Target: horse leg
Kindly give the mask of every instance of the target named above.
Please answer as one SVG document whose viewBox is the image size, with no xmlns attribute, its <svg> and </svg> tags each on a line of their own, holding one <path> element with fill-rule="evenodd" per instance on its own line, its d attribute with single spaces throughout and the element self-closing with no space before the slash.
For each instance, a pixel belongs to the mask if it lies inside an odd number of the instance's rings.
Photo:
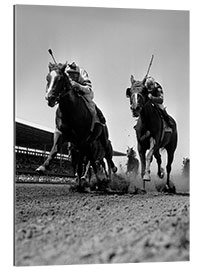
<svg viewBox="0 0 203 270">
<path fill-rule="evenodd" d="M 92 167 L 94 174 L 96 178 L 96 183 L 94 185 L 94 189 L 95 189 L 98 183 L 102 181 L 101 180 L 99 173 L 99 162 L 97 161 L 96 160 L 97 157 L 95 152 L 93 140 L 93 137 L 89 137 L 88 142 L 90 142 L 86 144 L 84 151 L 84 152 L 89 154 L 88 155 L 87 157 L 90 162 L 90 164 Z"/>
<path fill-rule="evenodd" d="M 154 155 L 157 161 L 158 166 L 158 170 L 157 175 L 160 176 L 158 177 L 162 179 L 164 176 L 164 170 L 161 166 L 162 160 L 161 161 L 161 156 L 159 150 L 158 148 L 158 150 L 154 152 Z"/>
<path fill-rule="evenodd" d="M 138 150 L 141 163 L 141 177 L 142 181 L 145 173 L 146 163 L 146 155 L 145 157 L 146 150 L 143 150 L 140 144 L 138 142 Z M 145 181 L 143 181 L 143 190 L 145 190 Z"/>
<path fill-rule="evenodd" d="M 141 178 L 143 178 L 145 172 L 146 164 L 146 159 L 145 152 L 147 151 L 143 151 L 139 145 L 138 146 L 138 150 L 140 158 L 141 164 Z"/>
<path fill-rule="evenodd" d="M 172 164 L 174 157 L 174 150 L 167 146 L 166 151 L 167 149 L 167 157 L 168 155 L 166 170 L 167 172 L 167 176 L 166 189 L 171 192 L 175 193 L 176 192 L 174 184 L 173 186 L 170 180 L 171 164 Z"/>
<path fill-rule="evenodd" d="M 37 172 L 40 173 L 44 173 L 49 167 L 51 163 L 51 162 L 57 154 L 58 150 L 64 141 L 64 139 L 61 132 L 57 130 L 54 133 L 54 142 L 51 150 L 48 156 L 48 157 L 43 164 L 36 169 Z"/>
<path fill-rule="evenodd" d="M 108 169 L 111 168 L 114 174 L 115 173 L 117 172 L 117 168 L 114 163 L 112 159 L 113 153 L 113 149 L 111 143 L 111 141 L 109 139 L 108 129 L 106 125 L 105 125 L 102 130 L 101 137 L 100 136 L 101 140 L 101 143 L 105 151 L 105 154 L 108 165 Z"/>
<path fill-rule="evenodd" d="M 78 171 L 79 155 L 79 150 L 75 149 L 72 145 L 72 149 L 70 151 L 71 158 L 71 162 L 73 169 L 73 173 L 76 178 L 78 177 Z"/>
<path fill-rule="evenodd" d="M 107 160 L 108 168 L 108 174 L 106 171 L 104 162 L 102 160 L 98 160 L 96 161 L 91 161 L 92 166 L 94 173 L 96 177 L 96 185 L 94 185 L 98 187 L 98 190 L 105 191 L 109 190 L 109 183 L 111 176 L 110 177 L 111 172 L 111 168 L 108 166 L 110 166 Z"/>
<path fill-rule="evenodd" d="M 112 160 L 110 159 L 111 160 L 107 159 L 106 158 L 108 170 L 107 178 L 108 177 L 109 182 L 111 182 L 112 179 Z M 114 170 L 113 173 L 115 173 L 117 171 L 117 167 L 114 168 L 116 168 L 115 172 Z"/>
<path fill-rule="evenodd" d="M 108 130 L 106 125 L 104 126 L 99 125 L 101 124 L 95 124 L 92 134 L 89 137 L 87 141 L 91 144 L 94 140 L 100 139 L 103 149 L 104 148 L 106 160 L 109 160 L 110 168 L 112 169 L 113 173 L 115 173 L 117 172 L 117 168 L 114 163 L 112 159 L 113 153 L 113 149 L 110 140 L 108 139 L 109 135 L 108 134 Z"/>
<path fill-rule="evenodd" d="M 108 174 L 109 171 L 107 172 L 105 163 L 103 159 L 101 160 L 101 164 L 104 170 L 105 174 L 107 178 L 109 177 Z M 106 163 L 108 164 L 108 162 Z M 109 166 L 110 165 L 108 165 L 108 166 Z M 109 169 L 109 168 L 108 167 L 108 169 Z"/>
<path fill-rule="evenodd" d="M 149 181 L 151 180 L 150 171 L 150 167 L 152 159 L 152 158 L 154 151 L 155 141 L 151 136 L 150 141 L 150 147 L 146 157 L 146 165 L 145 172 L 143 177 L 143 181 Z"/>
<path fill-rule="evenodd" d="M 88 164 L 84 164 L 84 174 L 80 177 L 80 181 L 79 185 L 83 187 L 85 187 L 89 186 L 87 178 L 90 166 L 90 160 L 86 163 Z"/>
<path fill-rule="evenodd" d="M 116 173 L 118 169 L 117 168 L 112 159 L 110 159 L 110 164 L 109 165 L 113 172 L 114 173 Z"/>
<path fill-rule="evenodd" d="M 115 173 L 116 173 L 118 169 L 117 168 L 112 159 L 113 155 L 113 149 L 110 141 L 108 139 L 108 146 L 106 147 L 105 154 L 105 158 L 107 162 L 108 169 L 108 173 L 110 181 L 111 181 L 111 178 L 112 172 Z"/>
</svg>

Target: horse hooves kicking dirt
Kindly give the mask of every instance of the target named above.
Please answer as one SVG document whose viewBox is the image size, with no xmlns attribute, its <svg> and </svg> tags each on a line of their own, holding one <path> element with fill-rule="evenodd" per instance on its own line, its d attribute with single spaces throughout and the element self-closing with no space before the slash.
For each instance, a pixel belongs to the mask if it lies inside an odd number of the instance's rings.
<svg viewBox="0 0 203 270">
<path fill-rule="evenodd" d="M 174 184 L 171 182 L 170 181 L 170 185 L 164 184 L 165 183 L 161 184 L 155 186 L 158 192 L 160 192 L 174 194 L 176 193 L 176 189 Z"/>
</svg>

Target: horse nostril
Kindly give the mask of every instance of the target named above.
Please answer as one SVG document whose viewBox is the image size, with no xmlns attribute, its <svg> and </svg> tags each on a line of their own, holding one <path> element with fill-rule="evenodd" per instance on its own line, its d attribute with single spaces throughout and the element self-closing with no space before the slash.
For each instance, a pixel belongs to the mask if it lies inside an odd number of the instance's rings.
<svg viewBox="0 0 203 270">
<path fill-rule="evenodd" d="M 46 94 L 45 97 L 46 100 L 48 101 L 52 101 L 56 99 L 57 98 L 53 95 Z"/>
<path fill-rule="evenodd" d="M 48 100 L 50 99 L 50 96 L 48 92 L 45 94 L 45 99 Z"/>
<path fill-rule="evenodd" d="M 138 110 L 140 109 L 137 107 L 136 108 L 132 106 L 131 107 L 132 112 L 134 112 Z"/>
</svg>

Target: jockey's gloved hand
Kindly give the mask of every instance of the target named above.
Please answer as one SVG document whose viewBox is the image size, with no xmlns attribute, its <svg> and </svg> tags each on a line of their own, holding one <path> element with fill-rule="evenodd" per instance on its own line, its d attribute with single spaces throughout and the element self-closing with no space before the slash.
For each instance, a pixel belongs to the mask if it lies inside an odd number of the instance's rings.
<svg viewBox="0 0 203 270">
<path fill-rule="evenodd" d="M 79 84 L 70 78 L 70 82 L 72 86 L 74 89 L 74 90 L 78 91 L 80 88 Z"/>
<path fill-rule="evenodd" d="M 71 79 L 71 84 L 73 88 L 77 88 L 78 84 L 78 83 L 72 80 Z"/>
</svg>

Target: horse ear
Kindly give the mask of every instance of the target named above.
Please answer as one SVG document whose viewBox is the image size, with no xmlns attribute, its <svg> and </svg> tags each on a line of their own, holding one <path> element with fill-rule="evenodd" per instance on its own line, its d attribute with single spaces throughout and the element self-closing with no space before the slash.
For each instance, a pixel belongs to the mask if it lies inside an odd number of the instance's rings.
<svg viewBox="0 0 203 270">
<path fill-rule="evenodd" d="M 64 63 L 61 69 L 62 73 L 63 71 L 64 73 L 67 66 L 67 60 L 65 64 Z"/>
<path fill-rule="evenodd" d="M 132 74 L 130 78 L 131 84 L 133 84 L 135 80 L 133 75 Z"/>
<path fill-rule="evenodd" d="M 51 71 L 53 67 L 53 63 L 49 62 L 48 66 L 49 70 L 50 71 Z"/>
</svg>

